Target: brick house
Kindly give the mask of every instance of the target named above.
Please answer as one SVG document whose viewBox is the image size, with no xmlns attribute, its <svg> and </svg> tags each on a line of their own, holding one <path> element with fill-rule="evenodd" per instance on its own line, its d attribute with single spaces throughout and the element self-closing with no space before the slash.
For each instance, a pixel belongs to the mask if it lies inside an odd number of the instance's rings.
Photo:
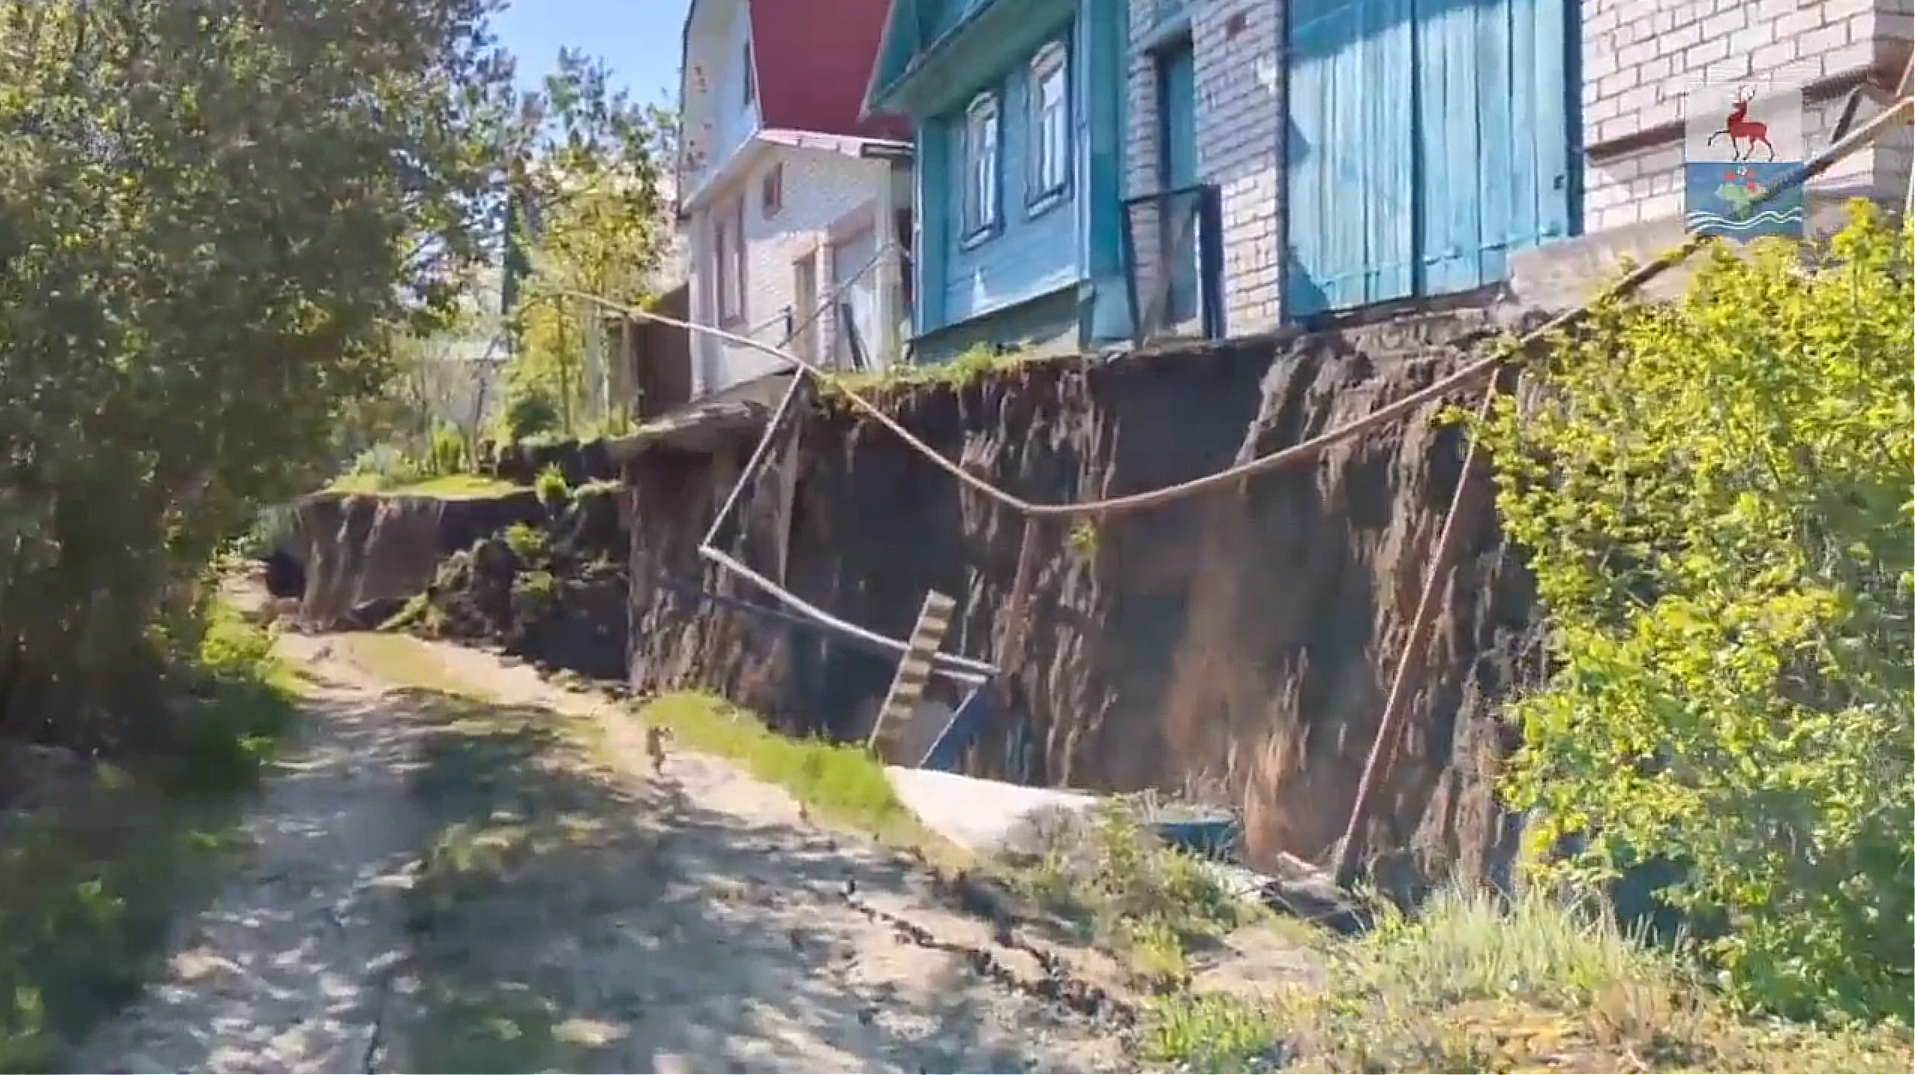
<svg viewBox="0 0 1915 1075">
<path fill-rule="evenodd" d="M 677 182 L 691 320 L 774 346 L 790 340 L 792 350 L 822 364 L 848 365 L 854 352 L 871 365 L 897 357 L 908 304 L 899 231 L 909 231 L 910 151 L 907 128 L 884 116 L 861 116 L 863 96 L 888 0 L 691 0 L 686 18 L 680 92 L 682 136 Z M 691 396 L 702 397 L 783 369 L 782 364 L 759 351 L 700 334 L 691 339 Z"/>
<path fill-rule="evenodd" d="M 1256 333 L 1284 319 L 1512 284 L 1524 300 L 1554 306 L 1578 296 L 1622 254 L 1656 253 L 1682 233 L 1682 102 L 1703 81 L 1732 81 L 1784 67 L 1804 94 L 1804 133 L 1811 151 L 1824 147 L 1850 95 L 1860 93 L 1864 120 L 1892 93 L 1909 54 L 1911 0 L 1212 0 L 1128 0 L 1125 180 L 1133 235 L 1170 237 L 1133 244 L 1132 274 L 1175 294 L 1210 276 L 1228 333 Z M 1810 213 L 1826 218 L 1831 206 L 1856 194 L 1900 204 L 1910 176 L 1910 131 L 1903 127 L 1810 185 Z M 1176 241 L 1190 213 L 1146 197 L 1193 187 L 1213 201 L 1217 272 L 1200 271 L 1202 247 Z M 1160 331 L 1182 331 L 1196 312 L 1189 300 L 1173 303 Z"/>
</svg>

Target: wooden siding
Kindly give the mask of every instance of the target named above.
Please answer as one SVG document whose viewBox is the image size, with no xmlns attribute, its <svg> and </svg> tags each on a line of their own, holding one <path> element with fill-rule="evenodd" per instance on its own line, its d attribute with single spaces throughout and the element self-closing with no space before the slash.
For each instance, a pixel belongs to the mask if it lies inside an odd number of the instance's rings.
<svg viewBox="0 0 1915 1075">
<path fill-rule="evenodd" d="M 999 232 L 968 248 L 956 228 L 947 230 L 943 306 L 947 319 L 957 321 L 984 314 L 1073 283 L 1078 277 L 1080 262 L 1075 226 L 1075 200 L 1080 184 L 1074 183 L 1063 196 L 1033 212 L 1029 204 L 1031 126 L 1028 57 L 1019 59 L 999 87 L 1001 112 Z M 944 198 L 957 206 L 964 166 L 961 148 L 963 116 L 960 112 L 939 123 L 940 134 L 950 146 Z"/>
<path fill-rule="evenodd" d="M 1571 233 L 1569 0 L 1294 0 L 1290 29 L 1289 237 L 1292 250 L 1285 286 L 1285 314 L 1292 317 L 1405 297 L 1463 291 L 1505 279 L 1509 254 Z"/>
</svg>

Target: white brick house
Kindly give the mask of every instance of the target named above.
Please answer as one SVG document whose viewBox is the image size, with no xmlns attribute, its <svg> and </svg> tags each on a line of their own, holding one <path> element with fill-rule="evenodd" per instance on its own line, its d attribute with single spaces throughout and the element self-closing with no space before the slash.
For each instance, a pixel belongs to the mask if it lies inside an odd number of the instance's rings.
<svg viewBox="0 0 1915 1075">
<path fill-rule="evenodd" d="M 1701 83 L 1747 79 L 1765 71 L 1804 87 L 1804 131 L 1810 152 L 1824 147 L 1850 92 L 1861 87 L 1863 122 L 1890 97 L 1909 56 L 1911 0 L 1496 0 L 1430 5 L 1407 32 L 1390 20 L 1412 6 L 1376 0 L 1128 0 L 1131 49 L 1125 191 L 1132 196 L 1191 181 L 1215 184 L 1221 200 L 1222 299 L 1230 335 L 1261 331 L 1295 309 L 1338 309 L 1513 280 L 1544 305 L 1558 304 L 1588 291 L 1569 282 L 1604 279 L 1622 253 L 1638 258 L 1659 252 L 1683 231 L 1683 99 Z M 1455 146 L 1455 116 L 1480 110 L 1469 101 L 1416 112 L 1414 90 L 1437 96 L 1445 85 L 1417 74 L 1415 57 L 1441 45 L 1442 25 L 1498 5 L 1536 20 L 1527 34 L 1511 31 L 1494 75 L 1513 87 L 1497 108 L 1505 122 L 1502 138 Z M 1481 246 L 1497 248 L 1461 273 L 1441 264 L 1471 237 L 1415 234 L 1430 215 L 1489 215 L 1486 208 L 1457 203 L 1431 213 L 1426 199 L 1494 188 L 1510 148 L 1549 138 L 1554 123 L 1561 148 L 1526 162 L 1537 205 L 1560 188 L 1554 219 L 1547 204 L 1499 232 L 1486 223 Z M 1905 125 L 1809 185 L 1810 212 L 1825 222 L 1832 207 L 1857 194 L 1900 205 L 1910 180 L 1911 134 Z M 1306 248 L 1323 221 L 1370 215 L 1370 233 L 1330 237 L 1346 257 L 1345 276 L 1386 276 L 1337 287 L 1312 308 L 1299 300 L 1314 255 Z M 1359 179 L 1385 170 L 1363 145 L 1397 133 L 1412 125 L 1406 170 L 1449 169 L 1431 182 L 1437 192 L 1368 190 Z M 1322 116 L 1338 91 L 1356 101 L 1357 134 Z M 1369 82 L 1323 85 L 1338 56 L 1353 56 Z M 1188 94 L 1194 115 L 1179 125 L 1161 100 L 1167 88 Z M 1187 140 L 1195 171 L 1178 178 L 1166 140 Z M 1307 35 L 1351 11 L 1350 24 L 1328 45 Z M 1143 243 L 1134 254 L 1139 277 L 1153 276 L 1153 247 Z M 1195 68 L 1188 87 L 1164 74 L 1177 61 Z M 1464 66 L 1485 69 L 1480 35 Z M 1555 84 L 1565 106 L 1536 109 Z M 1413 234 L 1402 249 L 1385 241 L 1395 231 Z M 1492 77 L 1476 72 L 1477 100 Z M 1298 81 L 1314 62 L 1316 86 Z M 1315 186 L 1298 180 L 1318 168 Z"/>
<path fill-rule="evenodd" d="M 851 348 L 838 303 L 846 303 L 866 362 L 895 360 L 908 314 L 899 233 L 909 214 L 909 142 L 886 136 L 887 125 L 859 121 L 862 93 L 881 29 L 882 5 L 865 0 L 816 0 L 812 7 L 761 0 L 693 0 L 687 19 L 681 89 L 683 136 L 678 180 L 692 321 L 775 346 L 790 337 L 793 351 L 819 362 L 849 364 Z M 704 334 L 692 334 L 693 396 L 706 395 L 786 367 L 772 356 Z"/>
<path fill-rule="evenodd" d="M 1755 72 L 1784 71 L 1789 80 L 1805 87 L 1805 134 L 1812 150 L 1826 146 L 1848 91 L 1866 81 L 1884 98 L 1906 62 L 1910 27 L 1910 0 L 1685 0 L 1587 0 L 1582 31 L 1585 69 L 1582 85 L 1583 135 L 1588 162 L 1584 220 L 1588 232 L 1667 218 L 1680 213 L 1682 147 L 1679 132 L 1683 94 L 1706 80 L 1733 80 Z M 1904 127 L 1810 183 L 1811 194 L 1876 196 L 1899 202 L 1909 176 L 1909 131 Z"/>
</svg>

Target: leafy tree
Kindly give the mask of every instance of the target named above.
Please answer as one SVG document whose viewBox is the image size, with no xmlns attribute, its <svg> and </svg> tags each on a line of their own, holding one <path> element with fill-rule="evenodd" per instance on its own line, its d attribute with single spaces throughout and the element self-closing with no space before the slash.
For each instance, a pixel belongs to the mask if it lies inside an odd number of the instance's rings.
<svg viewBox="0 0 1915 1075">
<path fill-rule="evenodd" d="M 1482 432 L 1499 463 L 1499 504 L 1510 534 L 1528 550 L 1552 624 L 1557 671 L 1545 689 L 1513 704 L 1526 736 L 1508 791 L 1533 812 L 1539 845 L 1586 833 L 1583 852 L 1543 869 L 1598 882 L 1651 859 L 1681 864 L 1681 880 L 1660 894 L 1695 920 L 1723 926 L 1704 946 L 1733 994 L 1749 1004 L 1789 1013 L 1907 1015 L 1915 939 L 1915 607 L 1915 505 L 1910 492 L 1915 395 L 1909 229 L 1886 228 L 1866 205 L 1811 267 L 1791 247 L 1771 246 L 1745 261 L 1718 251 L 1686 299 L 1672 306 L 1617 306 L 1600 311 L 1589 331 L 1555 349 L 1533 407 L 1507 403 Z"/>
<path fill-rule="evenodd" d="M 657 106 L 639 104 L 609 86 L 606 66 L 575 51 L 564 50 L 542 93 L 531 96 L 526 109 L 537 130 L 517 181 L 519 211 L 527 236 L 522 263 L 507 268 L 524 274 L 523 284 L 511 286 L 519 347 L 506 377 L 509 412 L 531 414 L 548 404 L 557 411 L 557 429 L 577 434 L 603 401 L 601 387 L 590 384 L 589 345 L 603 308 L 575 296 L 585 294 L 633 305 L 645 298 L 670 241 L 670 223 L 658 183 L 672 151 L 676 122 Z M 511 402 L 533 396 L 540 402 Z"/>
<path fill-rule="evenodd" d="M 426 329 L 442 319 L 469 266 L 488 257 L 502 164 L 521 157 L 523 125 L 510 92 L 511 66 L 485 29 L 496 0 L 234 0 L 216 5 L 163 0 L 0 0 L 0 715 L 13 720 L 26 710 L 72 722 L 57 732 L 98 741 L 107 729 L 86 727 L 111 683 L 141 689 L 129 674 L 150 650 L 146 627 L 163 604 L 184 593 L 220 539 L 243 528 L 258 504 L 286 499 L 328 463 L 335 421 L 379 394 L 393 369 L 387 332 Z"/>
</svg>

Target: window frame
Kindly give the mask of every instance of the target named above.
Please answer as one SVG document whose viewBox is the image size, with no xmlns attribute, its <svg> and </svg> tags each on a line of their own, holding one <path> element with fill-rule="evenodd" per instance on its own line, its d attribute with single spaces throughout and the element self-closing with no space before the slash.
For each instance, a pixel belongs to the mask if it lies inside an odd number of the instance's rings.
<svg viewBox="0 0 1915 1075">
<path fill-rule="evenodd" d="M 1071 56 L 1067 43 L 1062 39 L 1049 42 L 1037 51 L 1027 65 L 1027 99 L 1029 151 L 1026 155 L 1029 166 L 1026 203 L 1028 216 L 1036 217 L 1066 199 L 1072 184 L 1073 141 L 1072 118 Z M 1061 98 L 1055 103 L 1057 145 L 1048 147 L 1047 103 L 1041 94 L 1045 82 L 1053 77 L 1060 80 Z M 1056 149 L 1055 159 L 1046 152 L 1047 147 Z"/>
<path fill-rule="evenodd" d="M 745 258 L 743 196 L 732 202 L 714 221 L 714 229 L 717 287 L 718 293 L 717 311 L 719 327 L 733 327 L 745 320 Z"/>
<path fill-rule="evenodd" d="M 757 91 L 752 43 L 748 39 L 742 46 L 742 81 L 743 103 L 748 106 L 756 104 Z"/>
<path fill-rule="evenodd" d="M 961 246 L 967 248 L 977 245 L 998 234 L 1002 226 L 1003 130 L 1004 117 L 1001 92 L 994 88 L 976 94 L 963 111 L 959 133 Z M 988 160 L 981 155 L 984 148 L 989 150 Z"/>
<path fill-rule="evenodd" d="M 766 220 L 773 219 L 781 213 L 783 208 L 783 169 L 781 161 L 776 161 L 769 166 L 761 177 L 760 186 L 761 213 Z"/>
</svg>

